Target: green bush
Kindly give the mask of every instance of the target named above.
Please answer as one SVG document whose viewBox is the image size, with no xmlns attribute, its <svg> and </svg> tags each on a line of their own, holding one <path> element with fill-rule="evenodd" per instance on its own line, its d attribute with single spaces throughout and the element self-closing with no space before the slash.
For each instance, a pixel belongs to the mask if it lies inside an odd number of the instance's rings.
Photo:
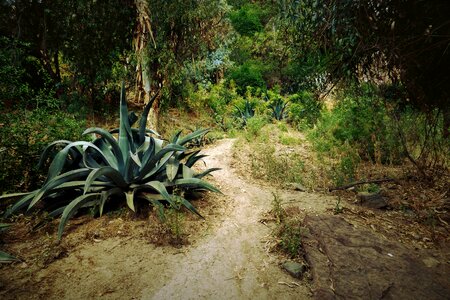
<svg viewBox="0 0 450 300">
<path fill-rule="evenodd" d="M 240 95 L 244 95 L 248 86 L 257 88 L 266 89 L 266 83 L 263 77 L 263 72 L 264 68 L 260 62 L 254 61 L 246 61 L 245 63 L 237 67 L 232 70 L 228 77 L 229 80 L 233 80 L 236 84 L 237 90 Z"/>
<path fill-rule="evenodd" d="M 310 136 L 316 149 L 320 152 L 336 152 L 343 144 L 348 143 L 351 147 L 357 151 L 359 156 L 365 160 L 376 161 L 381 163 L 396 162 L 402 157 L 402 148 L 396 135 L 396 130 L 392 126 L 392 121 L 388 114 L 385 105 L 377 95 L 375 90 L 369 87 L 363 87 L 356 90 L 348 90 L 339 95 L 340 98 L 336 106 L 330 111 L 322 114 L 315 128 L 311 131 Z"/>
<path fill-rule="evenodd" d="M 17 58 L 22 57 L 25 50 L 19 45 L 17 41 L 4 37 L 0 37 L 0 108 L 9 102 L 14 102 L 15 104 L 19 101 L 23 100 L 25 96 L 29 93 L 30 89 L 29 85 L 24 80 L 25 70 L 22 66 L 24 62 Z"/>
<path fill-rule="evenodd" d="M 293 258 L 301 256 L 303 250 L 302 242 L 305 229 L 302 227 L 300 222 L 296 220 L 286 220 L 280 224 L 277 235 L 280 239 L 280 245 L 283 250 Z"/>
<path fill-rule="evenodd" d="M 246 125 L 247 133 L 247 138 L 250 139 L 254 137 L 258 136 L 262 128 L 268 123 L 267 119 L 263 116 L 255 116 L 249 119 L 248 120 Z"/>
<path fill-rule="evenodd" d="M 289 97 L 290 104 L 289 114 L 289 118 L 290 122 L 297 126 L 302 127 L 302 125 L 306 125 L 308 127 L 312 127 L 320 116 L 323 106 L 319 100 L 315 98 L 313 94 L 307 91 L 303 91 Z"/>
<path fill-rule="evenodd" d="M 185 191 L 206 190 L 219 192 L 216 188 L 201 179 L 215 169 L 210 169 L 197 174 L 191 167 L 204 155 L 199 155 L 199 151 L 188 151 L 184 146 L 194 139 L 205 134 L 209 130 L 199 130 L 182 137 L 181 131 L 173 136 L 170 143 L 165 145 L 163 140 L 153 137 L 156 133 L 146 127 L 148 113 L 156 96 L 146 105 L 137 128 L 131 128 L 138 118 L 133 112 L 129 114 L 125 98 L 125 90 L 122 84 L 120 107 L 120 127 L 109 131 L 99 128 L 88 128 L 83 134 L 94 134 L 98 136 L 93 142 L 57 140 L 46 147 L 41 156 L 40 164 L 45 163 L 48 159 L 52 160 L 48 170 L 47 180 L 41 187 L 31 192 L 7 195 L 2 198 L 21 197 L 4 215 L 9 216 L 25 208 L 29 211 L 39 203 L 50 211 L 49 216 L 55 217 L 61 216 L 58 232 L 58 239 L 62 237 L 65 224 L 79 209 L 88 208 L 99 211 L 101 217 L 106 202 L 115 197 L 122 197 L 130 209 L 135 211 L 135 199 L 149 203 L 157 208 L 160 216 L 164 217 L 164 203 L 168 203 L 172 208 L 176 208 L 176 202 L 200 216 L 190 202 L 182 197 Z M 52 158 L 51 152 L 60 145 L 64 147 Z M 118 134 L 117 139 L 112 135 Z"/>
<path fill-rule="evenodd" d="M 36 166 L 37 160 L 44 147 L 51 141 L 58 139 L 72 140 L 81 138 L 82 128 L 85 128 L 85 121 L 81 121 L 77 119 L 72 115 L 59 111 L 51 111 L 44 109 L 38 109 L 31 111 L 24 110 L 8 112 L 0 115 L 0 140 L 2 141 L 0 147 L 0 180 L 1 192 L 7 192 L 19 190 L 27 190 L 36 188 L 43 181 L 45 173 L 41 170 L 38 170 Z"/>
<path fill-rule="evenodd" d="M 272 90 L 268 90 L 265 96 L 266 96 L 267 103 L 268 107 L 271 111 L 271 115 L 273 119 L 280 121 L 286 118 L 288 114 L 288 100 L 287 100 L 279 93 L 279 89 L 280 88 L 276 87 Z"/>
<path fill-rule="evenodd" d="M 243 35 L 250 36 L 257 32 L 263 31 L 263 25 L 261 21 L 262 17 L 263 17 L 264 13 L 259 6 L 252 4 L 246 4 L 236 11 L 231 12 L 229 16 L 234 29 L 240 34 Z"/>
</svg>

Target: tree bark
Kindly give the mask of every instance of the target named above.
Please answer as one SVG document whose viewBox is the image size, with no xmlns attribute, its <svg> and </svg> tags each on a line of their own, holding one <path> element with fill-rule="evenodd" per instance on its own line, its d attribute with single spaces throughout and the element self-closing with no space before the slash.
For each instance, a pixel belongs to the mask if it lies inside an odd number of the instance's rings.
<svg viewBox="0 0 450 300">
<path fill-rule="evenodd" d="M 153 35 L 150 20 L 150 11 L 147 0 L 135 0 L 135 5 L 137 12 L 137 20 L 133 40 L 133 45 L 137 61 L 136 68 L 136 74 L 135 95 L 134 102 L 138 104 L 146 104 L 150 100 L 151 88 L 149 64 L 148 64 L 145 51 L 148 46 L 149 40 L 151 38 L 154 48 L 156 45 Z M 159 95 L 154 102 L 150 111 L 147 122 L 150 128 L 157 130 L 158 121 Z"/>
</svg>

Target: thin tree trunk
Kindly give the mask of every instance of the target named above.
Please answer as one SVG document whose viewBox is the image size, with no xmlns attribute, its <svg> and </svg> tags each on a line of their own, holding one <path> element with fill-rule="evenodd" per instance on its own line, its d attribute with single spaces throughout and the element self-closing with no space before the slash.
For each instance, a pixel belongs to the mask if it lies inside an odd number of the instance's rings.
<svg viewBox="0 0 450 300">
<path fill-rule="evenodd" d="M 135 95 L 134 102 L 138 104 L 146 103 L 150 100 L 151 88 L 149 65 L 146 58 L 146 48 L 148 47 L 149 39 L 151 39 L 154 47 L 157 47 L 153 35 L 150 20 L 150 10 L 148 6 L 148 1 L 144 0 L 135 0 L 135 4 L 137 12 L 137 23 L 134 34 L 133 41 L 133 45 L 137 59 L 136 70 L 136 76 Z M 153 104 L 148 117 L 148 123 L 150 128 L 157 129 L 158 112 L 159 104 L 159 96 Z"/>
</svg>

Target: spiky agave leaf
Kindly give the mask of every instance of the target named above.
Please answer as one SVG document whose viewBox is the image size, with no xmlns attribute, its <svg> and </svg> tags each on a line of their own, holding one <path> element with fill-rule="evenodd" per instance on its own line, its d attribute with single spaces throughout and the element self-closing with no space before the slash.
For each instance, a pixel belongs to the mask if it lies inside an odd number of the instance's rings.
<svg viewBox="0 0 450 300">
<path fill-rule="evenodd" d="M 210 131 L 209 127 L 208 129 L 198 129 L 182 138 L 178 138 L 176 144 L 181 145 L 183 145 L 199 137 L 204 135 Z"/>
<path fill-rule="evenodd" d="M 98 134 L 104 138 L 108 143 L 111 148 L 115 158 L 117 162 L 117 165 L 119 172 L 122 172 L 124 168 L 124 163 L 123 154 L 121 148 L 120 148 L 118 143 L 114 137 L 113 138 L 112 134 L 105 130 L 104 129 L 91 127 L 91 128 L 86 129 L 83 133 L 83 135 L 94 133 Z"/>
<path fill-rule="evenodd" d="M 10 263 L 8 262 L 20 261 L 17 258 L 3 251 L 0 251 L 0 263 Z"/>
<path fill-rule="evenodd" d="M 101 193 L 94 193 L 90 194 L 82 195 L 74 199 L 64 210 L 62 214 L 60 223 L 58 229 L 58 240 L 60 240 L 62 236 L 64 228 L 69 219 L 76 213 L 78 209 L 82 207 L 82 205 L 89 201 L 92 201 L 92 199 L 96 199 L 100 200 Z"/>
</svg>

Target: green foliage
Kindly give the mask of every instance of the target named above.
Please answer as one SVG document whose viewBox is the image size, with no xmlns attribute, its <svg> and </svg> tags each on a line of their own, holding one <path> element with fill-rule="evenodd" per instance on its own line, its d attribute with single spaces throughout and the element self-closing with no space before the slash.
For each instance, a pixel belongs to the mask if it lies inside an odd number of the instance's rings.
<svg viewBox="0 0 450 300">
<path fill-rule="evenodd" d="M 229 79 L 234 81 L 236 85 L 239 94 L 244 95 L 244 94 L 248 87 L 253 87 L 257 88 L 266 89 L 266 83 L 263 77 L 263 72 L 264 68 L 260 62 L 256 61 L 247 61 L 239 66 L 234 68 L 230 73 L 228 77 Z"/>
<path fill-rule="evenodd" d="M 310 136 L 317 151 L 322 152 L 331 152 L 347 144 L 346 149 L 355 149 L 358 155 L 364 159 L 369 160 L 383 162 L 396 162 L 402 155 L 398 139 L 391 125 L 392 123 L 384 105 L 378 97 L 375 91 L 369 86 L 363 87 L 358 92 L 349 90 L 338 96 L 340 100 L 332 111 L 323 113 L 315 128 L 311 131 Z"/>
<path fill-rule="evenodd" d="M 283 222 L 278 229 L 278 235 L 281 239 L 280 244 L 281 248 L 286 252 L 292 257 L 296 257 L 301 255 L 303 235 L 303 230 L 304 230 L 301 226 L 300 222 L 293 220 L 288 220 Z"/>
<path fill-rule="evenodd" d="M 17 51 L 18 47 L 14 46 L 17 56 L 15 61 L 23 61 L 32 60 L 34 64 L 22 65 L 21 71 L 37 75 L 29 79 L 31 89 L 41 90 L 45 86 L 45 92 L 40 98 L 52 97 L 57 85 L 65 78 L 70 78 L 72 90 L 80 90 L 92 100 L 97 100 L 114 78 L 115 65 L 119 61 L 124 65 L 122 54 L 131 48 L 130 41 L 134 25 L 135 13 L 133 6 L 117 0 L 109 1 L 61 1 L 3 1 L 2 10 L 8 16 L 0 21 L 0 30 L 4 36 L 14 39 L 14 43 L 26 45 L 27 51 Z"/>
<path fill-rule="evenodd" d="M 18 259 L 3 251 L 0 251 L 0 263 L 7 263 L 11 262 L 18 261 Z M 4 231 L 9 227 L 12 225 L 10 224 L 0 223 L 0 233 Z"/>
<path fill-rule="evenodd" d="M 21 100 L 26 96 L 30 89 L 28 84 L 23 79 L 25 72 L 21 58 L 23 55 L 24 50 L 16 44 L 18 41 L 4 37 L 0 37 L 0 108 L 5 105 L 7 101 L 9 102 Z"/>
<path fill-rule="evenodd" d="M 277 88 L 272 89 L 274 90 L 268 90 L 265 96 L 265 97 L 267 101 L 268 108 L 271 110 L 272 114 L 271 113 L 272 118 L 278 121 L 280 121 L 286 118 L 288 114 L 287 108 L 288 106 L 288 100 L 285 100 L 283 96 L 279 93 L 279 89 Z"/>
<path fill-rule="evenodd" d="M 227 22 L 222 22 L 223 15 L 227 13 L 229 8 L 226 2 L 220 0 L 206 1 L 180 0 L 168 1 L 148 0 L 151 16 L 151 23 L 153 30 L 154 43 L 149 41 L 145 54 L 146 68 L 150 75 L 151 89 L 158 90 L 162 85 L 161 107 L 177 106 L 181 101 L 187 83 L 195 84 L 199 82 L 216 82 L 217 75 L 223 72 L 224 65 L 228 64 L 227 59 L 228 51 L 224 47 L 228 40 Z"/>
<path fill-rule="evenodd" d="M 313 94 L 307 91 L 303 91 L 293 95 L 288 99 L 291 103 L 289 113 L 289 118 L 292 123 L 297 126 L 302 127 L 302 125 L 306 125 L 307 127 L 311 127 L 315 124 L 321 113 L 323 106 L 321 102 L 313 96 Z"/>
<path fill-rule="evenodd" d="M 169 208 L 165 214 L 165 223 L 177 243 L 181 242 L 181 240 L 183 233 L 183 229 L 184 215 L 181 211 L 182 203 L 182 198 L 181 198 L 177 196 L 173 195 L 174 201 L 173 205 Z"/>
<path fill-rule="evenodd" d="M 325 68 L 335 82 L 343 78 L 361 79 L 363 73 L 374 82 L 378 81 L 383 77 L 388 77 L 394 82 L 403 82 L 408 95 L 407 102 L 429 112 L 437 108 L 446 112 L 447 138 L 450 121 L 448 102 L 450 86 L 443 83 L 449 82 L 450 54 L 447 47 L 449 39 L 450 25 L 447 18 L 450 13 L 450 3 L 446 1 L 423 1 L 417 0 L 403 1 L 380 0 L 375 3 L 370 0 L 355 1 L 315 0 L 289 0 L 284 3 L 280 14 L 285 23 L 289 24 L 286 30 L 294 39 L 297 52 L 304 56 L 317 54 L 328 57 Z"/>
<path fill-rule="evenodd" d="M 268 123 L 267 119 L 263 116 L 255 116 L 247 120 L 246 126 L 247 134 L 247 139 L 251 139 L 259 135 L 262 128 Z"/>
<path fill-rule="evenodd" d="M 344 209 L 341 204 L 341 199 L 339 196 L 338 199 L 337 199 L 335 207 L 333 212 L 335 215 L 343 213 Z"/>
<path fill-rule="evenodd" d="M 239 34 L 244 35 L 250 36 L 258 32 L 262 31 L 263 27 L 262 20 L 264 13 L 258 5 L 254 4 L 245 4 L 237 10 L 230 13 L 229 17 L 234 28 Z"/>
<path fill-rule="evenodd" d="M 1 142 L 0 153 L 0 184 L 2 192 L 14 191 L 19 189 L 23 189 L 27 190 L 36 188 L 42 181 L 45 174 L 36 167 L 36 162 L 42 149 L 51 141 L 57 139 L 71 140 L 81 138 L 82 128 L 85 127 L 85 122 L 78 120 L 72 115 L 59 111 L 54 111 L 43 109 L 37 109 L 32 111 L 22 110 L 6 112 L 0 115 L 0 138 Z"/>
<path fill-rule="evenodd" d="M 165 202 L 174 207 L 177 201 L 190 211 L 200 216 L 192 204 L 180 195 L 172 196 L 173 191 L 200 190 L 218 191 L 216 188 L 200 179 L 216 169 L 210 169 L 197 174 L 190 168 L 201 158 L 200 151 L 188 152 L 184 145 L 204 134 L 209 130 L 199 130 L 182 137 L 180 131 L 172 139 L 170 144 L 164 145 L 164 141 L 152 136 L 155 132 L 146 128 L 147 117 L 154 98 L 146 106 L 137 128 L 131 128 L 138 118 L 134 113 L 128 113 L 124 86 L 122 86 L 120 109 L 120 127 L 109 131 L 99 128 L 88 128 L 83 134 L 95 134 L 99 136 L 92 142 L 79 141 L 73 142 L 61 140 L 51 143 L 42 153 L 40 164 L 45 163 L 55 148 L 61 145 L 65 147 L 55 155 L 50 165 L 46 182 L 42 187 L 26 194 L 6 212 L 6 217 L 25 208 L 30 210 L 43 200 L 53 218 L 62 215 L 58 231 L 58 238 L 62 237 L 65 224 L 79 209 L 93 207 L 98 208 L 101 216 L 107 201 L 114 197 L 123 197 L 130 209 L 135 211 L 135 200 L 140 199 L 149 203 L 157 208 L 162 217 Z M 2 198 L 19 196 L 13 194 L 4 196 Z M 117 140 L 112 134 L 118 134 Z"/>
<path fill-rule="evenodd" d="M 358 155 L 351 149 L 347 149 L 347 151 L 343 151 L 342 148 L 340 150 L 343 152 L 337 164 L 333 166 L 332 173 L 332 178 L 335 185 L 338 186 L 343 185 L 356 180 L 356 172 L 360 159 Z"/>
<path fill-rule="evenodd" d="M 286 215 L 286 212 L 282 206 L 281 199 L 281 197 L 277 194 L 278 193 L 272 192 L 273 197 L 272 204 L 272 211 L 271 211 L 274 216 L 276 220 L 277 224 L 281 224 L 285 219 Z"/>
<path fill-rule="evenodd" d="M 288 182 L 295 183 L 301 183 L 303 180 L 303 175 L 305 166 L 304 162 L 299 154 L 294 152 L 282 153 L 276 152 L 275 143 L 270 140 L 270 136 L 275 130 L 275 124 L 269 124 L 259 130 L 259 134 L 250 139 L 248 139 L 251 150 L 251 154 L 250 156 L 252 177 L 262 179 L 275 184 L 279 184 Z"/>
<path fill-rule="evenodd" d="M 255 113 L 255 109 L 256 103 L 252 102 L 250 102 L 247 98 L 241 107 L 237 105 L 234 107 L 236 108 L 235 115 L 240 121 L 242 125 L 242 126 L 246 126 L 249 120 L 254 117 Z"/>
</svg>

